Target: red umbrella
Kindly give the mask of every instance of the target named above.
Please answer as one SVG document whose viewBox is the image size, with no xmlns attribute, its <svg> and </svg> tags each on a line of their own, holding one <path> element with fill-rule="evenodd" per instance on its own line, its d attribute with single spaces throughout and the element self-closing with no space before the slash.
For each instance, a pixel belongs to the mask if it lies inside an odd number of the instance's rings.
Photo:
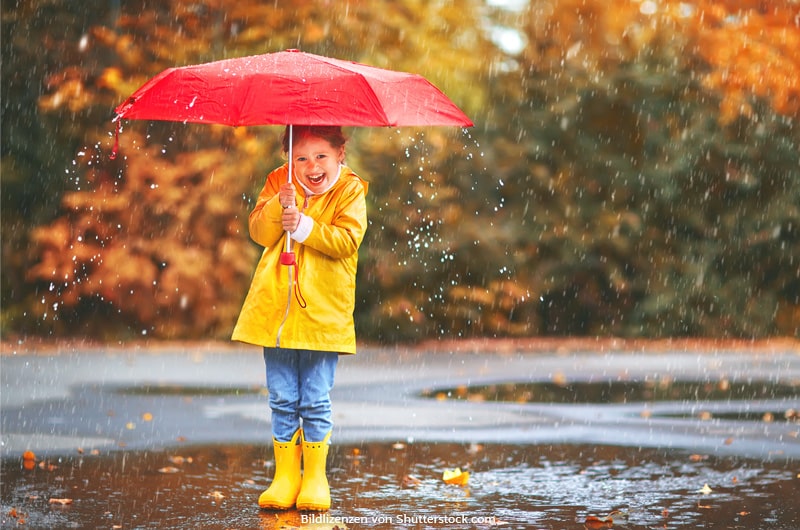
<svg viewBox="0 0 800 530">
<path fill-rule="evenodd" d="M 118 135 L 120 119 L 140 119 L 221 124 L 234 126 L 282 124 L 295 125 L 382 126 L 473 126 L 472 121 L 436 87 L 419 75 L 382 69 L 354 62 L 335 59 L 293 50 L 224 60 L 203 64 L 167 69 L 147 82 L 115 109 Z M 289 175 L 292 176 L 290 141 Z M 115 158 L 118 147 L 116 143 L 111 156 Z"/>
<path fill-rule="evenodd" d="M 436 87 L 419 75 L 382 69 L 354 62 L 335 59 L 293 50 L 238 58 L 165 70 L 146 83 L 115 109 L 117 119 L 141 119 L 223 124 L 234 126 L 279 124 L 290 125 L 391 126 L 473 126 L 472 121 Z"/>
</svg>

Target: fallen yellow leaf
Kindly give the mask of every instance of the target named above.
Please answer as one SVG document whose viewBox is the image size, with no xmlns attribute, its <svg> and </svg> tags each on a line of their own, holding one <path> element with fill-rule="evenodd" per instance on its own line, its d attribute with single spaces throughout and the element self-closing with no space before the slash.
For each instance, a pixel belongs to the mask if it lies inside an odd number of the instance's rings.
<svg viewBox="0 0 800 530">
<path fill-rule="evenodd" d="M 454 469 L 449 469 L 444 471 L 442 479 L 446 484 L 457 485 L 467 485 L 469 478 L 469 472 L 463 472 L 459 467 Z"/>
<path fill-rule="evenodd" d="M 601 518 L 594 516 L 588 516 L 584 522 L 585 527 L 590 529 L 613 528 L 613 520 Z"/>
<path fill-rule="evenodd" d="M 50 499 L 49 500 L 49 504 L 68 505 L 73 503 L 73 500 L 68 498 L 52 498 Z"/>
<path fill-rule="evenodd" d="M 709 494 L 713 491 L 709 486 L 707 483 L 699 490 L 700 493 L 705 494 Z"/>
<path fill-rule="evenodd" d="M 586 517 L 584 523 L 585 527 L 591 529 L 612 528 L 615 523 L 620 520 L 624 520 L 628 518 L 627 513 L 619 510 L 614 510 L 605 517 L 599 517 L 591 515 Z"/>
<path fill-rule="evenodd" d="M 23 468 L 27 470 L 31 470 L 35 468 L 36 462 L 36 458 L 35 454 L 31 451 L 25 451 L 23 454 Z"/>
</svg>

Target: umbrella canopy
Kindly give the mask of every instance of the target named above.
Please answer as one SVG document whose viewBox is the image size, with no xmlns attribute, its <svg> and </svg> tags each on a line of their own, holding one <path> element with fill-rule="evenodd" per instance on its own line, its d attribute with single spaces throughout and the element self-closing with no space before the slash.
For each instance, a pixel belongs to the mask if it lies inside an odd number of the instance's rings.
<svg viewBox="0 0 800 530">
<path fill-rule="evenodd" d="M 165 70 L 142 86 L 115 110 L 117 119 L 140 119 L 222 124 L 234 126 L 281 124 L 290 125 L 391 126 L 473 126 L 472 121 L 436 87 L 419 75 L 377 68 L 354 62 L 324 57 L 295 50 L 237 58 Z"/>
</svg>

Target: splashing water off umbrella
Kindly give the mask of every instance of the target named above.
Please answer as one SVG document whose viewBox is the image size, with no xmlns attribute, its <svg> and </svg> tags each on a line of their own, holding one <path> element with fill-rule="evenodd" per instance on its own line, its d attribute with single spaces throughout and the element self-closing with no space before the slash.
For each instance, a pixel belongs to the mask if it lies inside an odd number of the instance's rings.
<svg viewBox="0 0 800 530">
<path fill-rule="evenodd" d="M 289 125 L 289 182 L 292 178 L 292 125 L 374 126 L 473 126 L 472 121 L 434 85 L 419 75 L 377 68 L 359 63 L 325 57 L 295 50 L 280 52 L 222 60 L 203 64 L 167 69 L 148 81 L 115 109 L 117 126 L 116 139 L 111 158 L 116 158 L 121 119 L 158 120 L 243 126 L 250 125 Z M 281 257 L 281 264 L 296 266 L 290 238 L 287 233 L 286 250 Z"/>
</svg>

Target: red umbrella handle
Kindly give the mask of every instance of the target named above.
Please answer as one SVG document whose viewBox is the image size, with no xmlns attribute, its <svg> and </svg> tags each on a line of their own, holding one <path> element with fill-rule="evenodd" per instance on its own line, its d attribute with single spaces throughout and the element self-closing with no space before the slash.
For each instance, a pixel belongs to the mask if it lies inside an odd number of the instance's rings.
<svg viewBox="0 0 800 530">
<path fill-rule="evenodd" d="M 301 308 L 306 308 L 307 304 L 301 292 L 299 281 L 299 267 L 297 266 L 296 257 L 294 252 L 282 252 L 280 256 L 280 263 L 285 266 L 290 266 L 294 267 L 294 284 L 295 296 Z"/>
</svg>

